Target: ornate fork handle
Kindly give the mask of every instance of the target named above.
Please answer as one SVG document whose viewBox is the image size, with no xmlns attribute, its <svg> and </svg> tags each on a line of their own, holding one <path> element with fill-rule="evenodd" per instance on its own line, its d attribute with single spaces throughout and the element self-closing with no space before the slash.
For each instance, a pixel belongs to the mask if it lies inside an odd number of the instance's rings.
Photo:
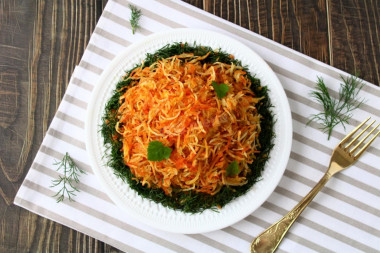
<svg viewBox="0 0 380 253">
<path fill-rule="evenodd" d="M 354 163 L 380 134 L 379 130 L 365 145 L 364 142 L 380 125 L 380 123 L 368 133 L 355 145 L 354 145 L 359 139 L 359 137 L 363 135 L 375 121 L 370 124 L 349 142 L 350 138 L 354 136 L 358 131 L 370 118 L 369 117 L 355 128 L 352 132 L 345 136 L 342 141 L 337 145 L 333 151 L 328 170 L 314 188 L 303 198 L 299 204 L 295 206 L 292 210 L 279 221 L 271 226 L 257 237 L 251 244 L 251 252 L 273 252 L 275 251 L 285 235 L 294 222 L 306 207 L 323 187 L 330 178 L 335 174 L 341 171 Z M 358 150 L 361 145 L 362 149 Z"/>
<path fill-rule="evenodd" d="M 296 220 L 306 207 L 323 187 L 326 183 L 331 177 L 330 173 L 328 171 L 308 194 L 290 211 L 285 215 L 282 219 L 275 223 L 263 232 L 252 242 L 251 247 L 251 252 L 258 252 L 256 253 L 265 252 L 273 252 L 275 251 L 285 235 L 294 222 Z"/>
</svg>

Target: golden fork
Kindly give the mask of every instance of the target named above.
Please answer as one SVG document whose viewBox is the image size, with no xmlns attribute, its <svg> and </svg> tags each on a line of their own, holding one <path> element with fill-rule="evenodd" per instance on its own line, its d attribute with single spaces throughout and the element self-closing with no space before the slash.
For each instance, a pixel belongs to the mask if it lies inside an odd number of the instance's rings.
<svg viewBox="0 0 380 253">
<path fill-rule="evenodd" d="M 251 252 L 266 252 L 274 252 L 281 242 L 287 232 L 295 221 L 306 207 L 332 176 L 338 172 L 343 170 L 354 163 L 370 145 L 380 133 L 380 130 L 372 137 L 368 143 L 364 144 L 365 140 L 379 127 L 380 123 L 373 129 L 351 149 L 355 142 L 373 125 L 374 121 L 363 129 L 358 135 L 349 142 L 350 138 L 371 118 L 369 117 L 359 125 L 341 141 L 333 151 L 329 166 L 327 171 L 321 179 L 313 189 L 289 212 L 282 219 L 275 223 L 255 238 L 251 244 Z M 357 151 L 363 144 L 365 145 L 358 151 Z"/>
</svg>

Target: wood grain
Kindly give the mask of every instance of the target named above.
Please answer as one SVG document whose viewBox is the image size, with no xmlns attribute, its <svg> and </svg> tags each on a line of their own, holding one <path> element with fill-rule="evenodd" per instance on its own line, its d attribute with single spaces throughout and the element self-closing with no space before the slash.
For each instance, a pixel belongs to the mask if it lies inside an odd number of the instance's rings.
<svg viewBox="0 0 380 253">
<path fill-rule="evenodd" d="M 78 64 L 107 0 L 36 0 L 32 1 L 14 0 L 0 0 L 0 196 L 0 214 L 1 218 L 0 237 L 0 252 L 120 252 L 114 248 L 101 242 L 13 205 L 13 199 L 35 156 L 51 121 L 60 103 L 74 68 Z M 380 2 L 376 0 L 232 0 L 185 0 L 190 4 L 326 63 L 351 73 L 359 72 L 364 79 L 379 86 L 380 38 L 379 32 L 380 20 Z"/>
<path fill-rule="evenodd" d="M 0 192 L 2 197 L 0 201 L 1 223 L 0 252 L 114 252 L 113 248 L 101 242 L 56 223 L 12 205 L 13 199 L 39 147 L 64 93 L 74 67 L 78 64 L 102 10 L 105 5 L 105 1 L 62 1 L 56 0 L 50 1 L 40 0 L 32 1 L 10 0 L 0 2 L 0 103 L 1 107 L 0 114 L 1 122 L 0 134 L 2 142 L 0 149 Z"/>
<path fill-rule="evenodd" d="M 358 73 L 360 77 L 379 86 L 380 80 L 380 1 L 376 0 L 364 0 L 366 1 L 357 0 L 335 1 L 327 0 L 328 10 L 329 29 L 330 45 L 330 64 L 340 69 L 342 69 L 350 73 Z"/>
</svg>

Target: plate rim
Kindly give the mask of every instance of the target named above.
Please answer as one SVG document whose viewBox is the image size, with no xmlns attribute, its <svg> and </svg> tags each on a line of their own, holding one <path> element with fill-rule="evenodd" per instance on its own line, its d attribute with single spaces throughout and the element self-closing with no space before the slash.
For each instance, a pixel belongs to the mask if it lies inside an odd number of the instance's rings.
<svg viewBox="0 0 380 253">
<path fill-rule="evenodd" d="M 291 148 L 292 138 L 292 121 L 289 103 L 284 90 L 277 76 L 267 63 L 253 50 L 239 41 L 223 34 L 214 31 L 199 29 L 185 28 L 181 28 L 153 34 L 127 47 L 109 63 L 102 73 L 93 91 L 86 111 L 85 128 L 86 149 L 92 169 L 103 189 L 115 204 L 125 212 L 134 218 L 146 224 L 161 230 L 176 233 L 191 234 L 208 232 L 224 228 L 233 224 L 243 219 L 262 205 L 269 197 L 277 186 L 282 177 L 288 162 Z M 207 226 L 201 226 L 195 227 L 187 224 L 189 219 L 193 216 L 199 217 L 200 220 L 204 219 L 203 214 L 210 215 L 210 210 L 202 213 L 193 215 L 166 208 L 159 204 L 153 203 L 158 208 L 157 212 L 165 211 L 175 215 L 179 215 L 188 218 L 181 228 L 166 223 L 159 218 L 152 220 L 151 218 L 143 216 L 135 210 L 130 208 L 126 203 L 121 202 L 121 198 L 115 190 L 110 188 L 109 182 L 103 177 L 101 165 L 94 159 L 94 155 L 98 155 L 94 147 L 94 131 L 96 127 L 93 123 L 94 113 L 91 109 L 95 108 L 99 95 L 106 87 L 111 85 L 111 82 L 101 85 L 109 75 L 116 75 L 115 67 L 120 67 L 120 62 L 124 60 L 125 56 L 129 53 L 135 50 L 144 50 L 144 47 L 148 41 L 152 42 L 160 39 L 168 40 L 167 44 L 175 43 L 169 41 L 171 38 L 186 37 L 191 35 L 204 37 L 209 36 L 215 39 L 219 39 L 225 42 L 231 43 L 254 56 L 256 61 L 263 65 L 263 69 L 268 70 L 274 82 L 272 88 L 276 87 L 276 92 L 280 95 L 281 109 L 282 117 L 288 120 L 284 130 L 287 134 L 284 139 L 288 142 L 281 151 L 282 161 L 274 178 L 271 178 L 272 183 L 270 189 L 263 193 L 266 195 L 252 208 L 245 210 L 241 213 L 235 213 L 239 217 L 234 219 L 228 218 L 226 222 Z M 254 184 L 252 187 L 245 195 L 252 191 L 255 186 Z M 137 199 L 143 199 L 139 195 L 135 194 Z M 143 54 L 145 59 L 147 50 Z M 111 90 L 115 90 L 115 83 Z M 104 109 L 99 113 L 103 114 Z M 232 200 L 228 205 L 236 200 Z M 243 60 L 238 58 L 244 64 Z M 207 46 L 203 43 L 198 43 Z M 134 65 L 138 64 L 135 61 Z M 107 169 L 114 170 L 108 167 Z M 211 214 L 212 217 L 216 214 Z M 223 51 L 226 50 L 221 47 Z M 268 164 L 264 167 L 268 167 Z"/>
</svg>

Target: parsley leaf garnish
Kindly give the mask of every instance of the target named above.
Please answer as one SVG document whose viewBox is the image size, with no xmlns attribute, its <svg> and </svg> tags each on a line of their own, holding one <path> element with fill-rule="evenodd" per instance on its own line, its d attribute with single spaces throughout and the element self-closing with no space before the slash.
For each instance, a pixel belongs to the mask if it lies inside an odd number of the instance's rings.
<svg viewBox="0 0 380 253">
<path fill-rule="evenodd" d="M 229 86 L 223 83 L 218 84 L 217 82 L 213 81 L 212 80 L 212 85 L 214 88 L 218 98 L 221 99 L 226 96 L 228 91 L 229 91 Z"/>
<path fill-rule="evenodd" d="M 148 156 L 148 160 L 153 161 L 161 161 L 165 159 L 169 159 L 170 155 L 171 155 L 172 149 L 168 147 L 166 147 L 159 141 L 153 141 L 149 143 L 147 150 Z"/>
<path fill-rule="evenodd" d="M 240 173 L 239 167 L 237 162 L 236 160 L 232 162 L 231 162 L 226 169 L 226 176 L 234 176 Z"/>
</svg>

